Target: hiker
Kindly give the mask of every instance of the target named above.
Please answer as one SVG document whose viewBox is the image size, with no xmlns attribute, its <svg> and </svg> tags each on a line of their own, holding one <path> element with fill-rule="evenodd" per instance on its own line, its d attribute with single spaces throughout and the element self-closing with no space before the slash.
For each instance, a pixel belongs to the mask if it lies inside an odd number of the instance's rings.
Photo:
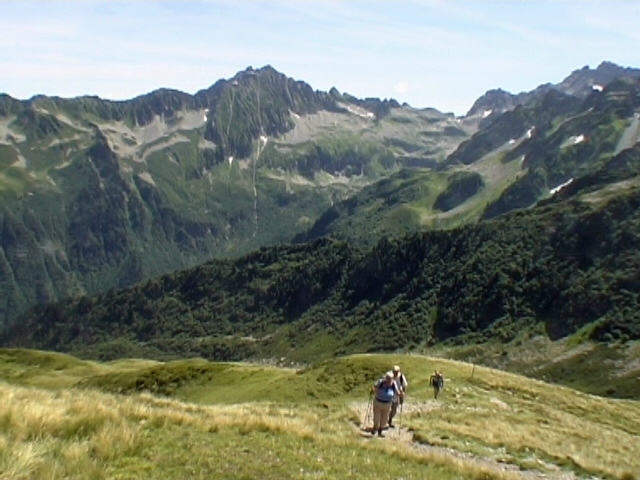
<svg viewBox="0 0 640 480">
<path fill-rule="evenodd" d="M 435 370 L 433 376 L 432 374 L 429 381 L 429 385 L 433 387 L 434 391 L 434 399 L 437 399 L 439 393 L 444 387 L 444 379 L 443 375 L 441 371 Z"/>
<path fill-rule="evenodd" d="M 397 365 L 395 365 L 392 370 L 394 381 L 399 391 L 403 393 L 402 398 L 399 394 L 394 395 L 391 407 L 389 416 L 388 423 L 389 428 L 396 428 L 393 424 L 393 419 L 396 415 L 398 410 L 398 406 L 403 404 L 404 400 L 404 395 L 408 386 L 408 382 L 405 375 L 400 371 L 400 367 Z"/>
<path fill-rule="evenodd" d="M 379 437 L 385 437 L 382 433 L 382 428 L 388 419 L 393 399 L 396 394 L 401 397 L 405 394 L 399 390 L 394 381 L 394 376 L 391 370 L 372 387 L 372 391 L 375 395 L 373 405 L 373 427 L 371 431 L 372 436 L 377 431 Z"/>
</svg>

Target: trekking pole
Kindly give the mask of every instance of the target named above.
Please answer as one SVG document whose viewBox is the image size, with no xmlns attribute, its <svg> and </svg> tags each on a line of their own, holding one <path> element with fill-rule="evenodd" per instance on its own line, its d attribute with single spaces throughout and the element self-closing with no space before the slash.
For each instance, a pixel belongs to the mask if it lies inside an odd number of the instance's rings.
<svg viewBox="0 0 640 480">
<path fill-rule="evenodd" d="M 361 427 L 361 429 L 365 429 L 369 422 L 372 410 L 373 402 L 373 395 L 371 392 L 369 398 L 368 402 L 363 419 Z"/>
<path fill-rule="evenodd" d="M 398 428 L 396 432 L 397 435 L 400 435 L 400 433 L 402 426 L 402 416 L 404 401 L 404 399 L 403 399 L 400 405 L 400 409 L 398 421 Z"/>
</svg>

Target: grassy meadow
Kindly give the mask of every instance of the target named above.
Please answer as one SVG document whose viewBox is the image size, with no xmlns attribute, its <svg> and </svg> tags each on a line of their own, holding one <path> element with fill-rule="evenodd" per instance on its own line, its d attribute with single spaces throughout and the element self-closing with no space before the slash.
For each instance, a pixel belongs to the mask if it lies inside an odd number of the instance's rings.
<svg viewBox="0 0 640 480">
<path fill-rule="evenodd" d="M 640 404 L 634 401 L 606 399 L 516 375 L 464 363 L 416 355 L 356 355 L 318 363 L 298 370 L 263 365 L 185 360 L 165 363 L 139 360 L 93 363 L 50 352 L 0 349 L 0 479 L 281 479 L 285 478 L 472 479 L 557 479 L 596 478 L 629 480 L 640 479 Z M 396 362 L 401 365 L 410 383 L 407 400 L 395 422 L 398 428 L 387 430 L 385 439 L 373 438 L 361 427 L 369 407 L 369 386 Z M 445 389 L 436 401 L 427 382 L 434 369 L 443 370 L 446 380 Z"/>
</svg>

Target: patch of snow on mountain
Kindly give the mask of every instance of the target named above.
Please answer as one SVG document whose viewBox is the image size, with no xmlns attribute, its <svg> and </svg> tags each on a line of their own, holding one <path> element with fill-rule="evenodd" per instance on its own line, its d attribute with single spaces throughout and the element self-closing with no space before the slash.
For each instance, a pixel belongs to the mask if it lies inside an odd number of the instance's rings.
<svg viewBox="0 0 640 480">
<path fill-rule="evenodd" d="M 493 109 L 483 110 L 482 118 L 485 118 L 489 116 L 493 113 Z"/>
<path fill-rule="evenodd" d="M 526 133 L 526 138 L 532 138 L 533 132 L 535 130 L 535 126 L 532 126 Z"/>
<path fill-rule="evenodd" d="M 584 134 L 580 134 L 582 135 L 574 136 L 570 137 L 570 142 L 574 145 L 576 145 L 585 141 L 586 139 L 585 135 Z"/>
<path fill-rule="evenodd" d="M 604 88 L 603 86 L 598 84 L 594 84 L 593 86 L 592 84 L 592 90 L 600 92 L 602 92 Z"/>
<path fill-rule="evenodd" d="M 567 181 L 550 190 L 550 194 L 553 195 L 559 191 L 563 188 L 569 185 L 573 180 L 573 178 L 572 178 Z"/>
<path fill-rule="evenodd" d="M 363 118 L 371 119 L 375 118 L 375 114 L 364 109 L 357 107 L 355 107 L 350 105 L 346 107 L 348 111 Z"/>
</svg>

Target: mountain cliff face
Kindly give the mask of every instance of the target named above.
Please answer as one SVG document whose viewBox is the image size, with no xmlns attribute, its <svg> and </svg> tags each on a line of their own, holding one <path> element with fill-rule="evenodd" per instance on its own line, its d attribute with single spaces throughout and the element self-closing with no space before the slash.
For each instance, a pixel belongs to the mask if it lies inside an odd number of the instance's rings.
<svg viewBox="0 0 640 480">
<path fill-rule="evenodd" d="M 594 91 L 599 91 L 612 81 L 618 78 L 640 78 L 640 69 L 627 67 L 621 67 L 611 62 L 604 61 L 594 69 L 587 66 L 573 72 L 561 82 L 557 84 L 544 84 L 529 92 L 524 92 L 513 94 L 501 89 L 490 90 L 476 100 L 468 112 L 466 117 L 481 116 L 483 124 L 489 123 L 500 114 L 513 109 L 520 105 L 524 105 L 544 95 L 550 91 L 555 90 L 568 95 L 584 99 Z"/>
<path fill-rule="evenodd" d="M 322 93 L 267 66 L 258 70 L 250 68 L 192 95 L 164 88 L 128 101 L 109 101 L 94 97 L 67 99 L 38 96 L 24 102 L 0 95 L 0 325 L 37 303 L 129 285 L 152 276 L 194 265 L 218 256 L 236 256 L 259 247 L 290 241 L 296 234 L 304 231 L 331 205 L 406 166 L 436 165 L 475 130 L 475 124 L 458 125 L 453 117 L 433 110 L 421 111 L 386 100 L 370 99 L 360 100 L 336 90 Z"/>
</svg>

